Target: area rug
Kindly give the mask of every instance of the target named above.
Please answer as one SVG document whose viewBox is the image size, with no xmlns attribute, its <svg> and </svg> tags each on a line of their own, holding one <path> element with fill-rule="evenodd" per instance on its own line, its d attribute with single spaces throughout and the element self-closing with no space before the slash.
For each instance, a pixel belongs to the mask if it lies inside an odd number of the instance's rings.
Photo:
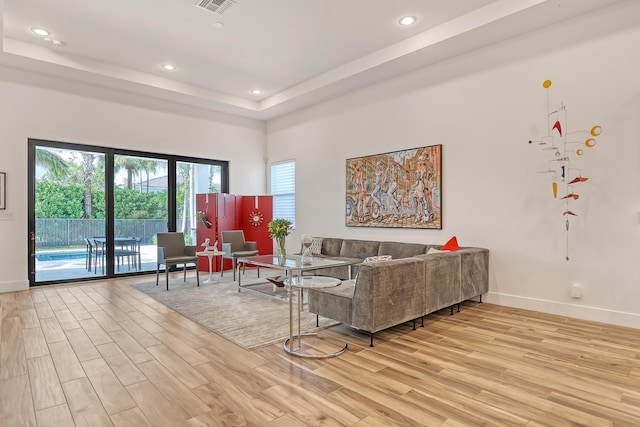
<svg viewBox="0 0 640 427">
<path fill-rule="evenodd" d="M 196 286 L 195 277 L 188 278 L 186 283 L 182 281 L 182 275 L 171 278 L 167 292 L 163 279 L 157 287 L 155 281 L 130 285 L 174 310 L 246 349 L 250 350 L 284 340 L 289 337 L 289 305 L 286 291 L 282 288 L 276 288 L 271 284 L 257 278 L 255 270 L 248 269 L 242 278 L 243 290 L 238 292 L 237 282 L 233 282 L 233 274 L 227 274 L 222 278 L 214 274 L 213 283 L 203 283 L 208 274 L 201 274 L 200 288 Z M 304 303 L 301 315 L 301 332 L 310 332 L 338 324 L 338 322 L 320 317 L 320 326 L 316 328 L 316 315 L 308 312 Z M 296 314 L 296 306 L 294 301 L 294 327 L 297 331 Z M 266 272 L 261 269 L 261 277 Z M 244 288 L 245 284 L 250 287 Z"/>
</svg>

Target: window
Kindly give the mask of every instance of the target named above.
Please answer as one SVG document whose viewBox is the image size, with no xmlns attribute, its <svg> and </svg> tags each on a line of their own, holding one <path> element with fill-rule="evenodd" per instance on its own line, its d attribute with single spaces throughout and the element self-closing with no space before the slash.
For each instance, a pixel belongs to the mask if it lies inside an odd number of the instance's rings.
<svg viewBox="0 0 640 427">
<path fill-rule="evenodd" d="M 295 160 L 281 163 L 272 164 L 270 173 L 271 177 L 271 194 L 273 198 L 273 218 L 282 218 L 290 220 L 295 228 Z"/>
</svg>

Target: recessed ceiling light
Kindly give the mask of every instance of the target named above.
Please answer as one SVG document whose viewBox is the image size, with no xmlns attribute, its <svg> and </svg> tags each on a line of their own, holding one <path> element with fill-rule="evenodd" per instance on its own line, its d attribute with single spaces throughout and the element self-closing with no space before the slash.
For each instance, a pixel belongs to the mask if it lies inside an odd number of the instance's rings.
<svg viewBox="0 0 640 427">
<path fill-rule="evenodd" d="M 49 36 L 50 34 L 51 33 L 47 30 L 39 27 L 32 27 L 31 30 L 34 33 L 41 36 Z"/>
<path fill-rule="evenodd" d="M 174 65 L 170 64 L 165 64 L 161 66 L 164 70 L 171 71 L 175 70 L 177 68 Z"/>
<path fill-rule="evenodd" d="M 254 89 L 250 92 L 255 95 L 260 95 L 262 92 L 262 90 L 258 89 Z"/>
<path fill-rule="evenodd" d="M 215 28 L 218 29 L 222 29 L 224 27 L 224 23 L 220 22 L 215 22 L 211 25 Z"/>
<path fill-rule="evenodd" d="M 400 25 L 404 26 L 408 26 L 414 24 L 417 20 L 418 19 L 414 16 L 404 16 L 406 17 L 402 17 L 399 21 Z"/>
</svg>

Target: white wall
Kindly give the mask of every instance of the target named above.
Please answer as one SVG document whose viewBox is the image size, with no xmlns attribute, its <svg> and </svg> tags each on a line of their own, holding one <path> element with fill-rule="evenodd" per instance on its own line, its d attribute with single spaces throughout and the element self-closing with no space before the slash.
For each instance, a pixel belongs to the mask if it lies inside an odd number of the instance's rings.
<svg viewBox="0 0 640 427">
<path fill-rule="evenodd" d="M 7 209 L 0 212 L 0 292 L 24 289 L 28 289 L 27 256 L 27 138 L 34 138 L 161 153 L 173 154 L 230 161 L 230 192 L 238 194 L 265 194 L 264 123 L 220 115 L 217 120 L 189 117 L 182 115 L 85 97 L 79 95 L 40 88 L 47 78 L 34 75 L 25 78 L 25 73 L 16 74 L 15 70 L 0 68 L 0 172 L 7 172 Z M 27 84 L 32 79 L 35 85 Z M 69 83 L 50 82 L 65 85 Z"/>
<path fill-rule="evenodd" d="M 490 249 L 490 291 L 486 301 L 640 328 L 640 61 L 637 50 L 640 45 L 640 1 L 587 16 L 479 51 L 461 56 L 267 123 L 267 153 L 270 163 L 295 158 L 297 170 L 297 229 L 289 240 L 290 249 L 298 249 L 299 234 L 442 244 L 454 234 L 462 246 L 482 246 Z M 345 158 L 443 143 L 443 230 L 407 230 L 345 227 Z M 587 151 L 576 166 L 590 179 L 580 189 L 581 198 L 570 206 L 579 216 L 572 220 L 570 232 L 570 261 L 565 260 L 564 204 L 552 198 L 549 176 L 536 172 L 546 169 L 550 154 L 526 142 L 546 134 L 546 94 L 541 82 L 552 79 L 551 106 L 564 102 L 568 111 L 571 130 L 589 129 L 596 123 L 605 129 L 595 148 Z M 583 288 L 582 299 L 570 298 L 570 285 L 577 281 Z"/>
</svg>

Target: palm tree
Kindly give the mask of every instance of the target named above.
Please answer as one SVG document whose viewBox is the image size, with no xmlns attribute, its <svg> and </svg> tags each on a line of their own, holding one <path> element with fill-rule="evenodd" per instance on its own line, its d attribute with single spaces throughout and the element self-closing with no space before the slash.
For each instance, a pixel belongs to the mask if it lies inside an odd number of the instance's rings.
<svg viewBox="0 0 640 427">
<path fill-rule="evenodd" d="M 190 165 L 186 163 L 179 162 L 177 165 L 177 169 L 179 174 L 182 178 L 183 183 L 184 187 L 182 205 L 182 223 L 181 230 L 185 236 L 186 235 L 187 227 L 190 218 L 191 210 L 191 185 L 192 177 Z"/>
<path fill-rule="evenodd" d="M 95 156 L 93 153 L 83 152 L 81 154 L 82 158 L 83 172 L 84 202 L 83 200 L 84 208 L 84 218 L 92 218 L 92 187 L 94 168 L 94 162 Z"/>
<path fill-rule="evenodd" d="M 127 172 L 127 188 L 131 190 L 134 186 L 134 181 L 133 183 L 134 176 L 141 168 L 141 160 L 137 158 L 133 157 L 125 156 L 117 156 L 115 159 L 115 168 L 116 172 L 125 169 Z"/>
<path fill-rule="evenodd" d="M 146 175 L 146 193 L 149 193 L 149 178 L 151 173 L 155 173 L 158 171 L 159 167 L 164 169 L 164 165 L 160 165 L 158 161 L 149 159 L 142 161 L 142 168 Z M 141 190 L 142 192 L 142 185 Z"/>
<path fill-rule="evenodd" d="M 63 179 L 69 174 L 69 166 L 58 154 L 45 148 L 36 147 L 35 158 L 36 165 L 47 169 L 51 176 L 58 179 Z"/>
</svg>

